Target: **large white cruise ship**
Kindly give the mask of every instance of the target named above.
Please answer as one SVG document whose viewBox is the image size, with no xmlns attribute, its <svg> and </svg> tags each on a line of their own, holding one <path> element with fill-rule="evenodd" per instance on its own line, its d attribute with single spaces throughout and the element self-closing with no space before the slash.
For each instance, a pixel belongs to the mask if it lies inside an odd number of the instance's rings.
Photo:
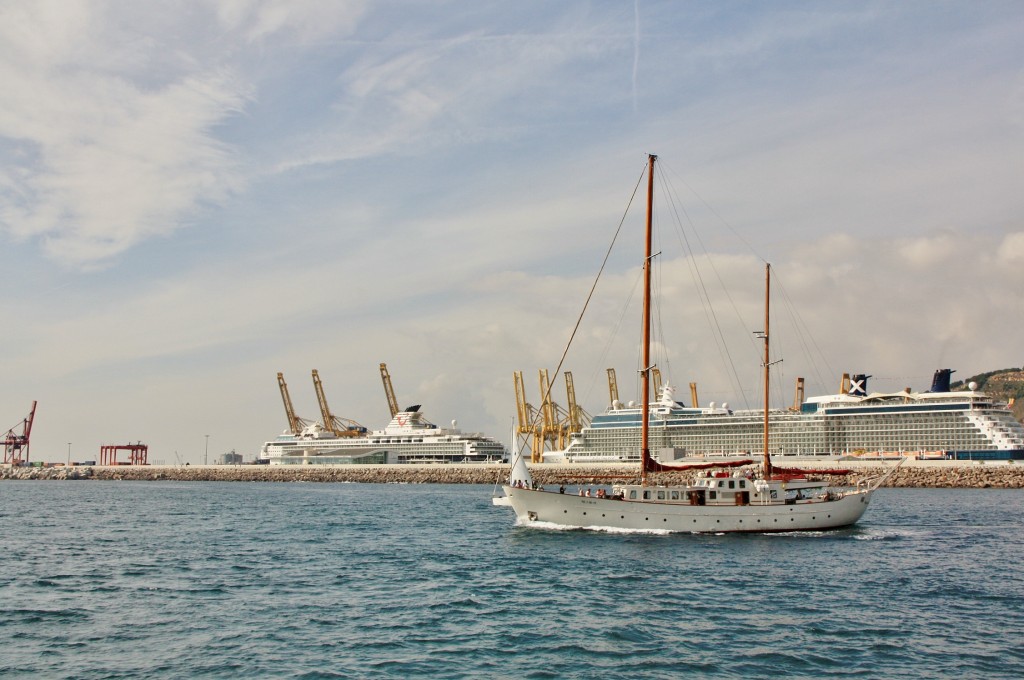
<svg viewBox="0 0 1024 680">
<path fill-rule="evenodd" d="M 809 456 L 920 457 L 962 460 L 1024 460 L 1024 428 L 1007 406 L 971 386 L 966 391 L 950 391 L 951 369 L 940 369 L 935 375 L 930 392 L 867 393 L 867 375 L 854 375 L 849 392 L 807 398 L 797 410 L 772 409 L 769 414 L 771 436 L 769 445 L 771 456 Z M 694 409 L 672 399 L 672 388 L 666 387 L 650 409 L 650 450 L 664 461 L 685 458 L 761 455 L 764 410 L 732 410 L 725 405 Z M 641 408 L 614 404 L 576 435 L 565 450 L 543 454 L 546 462 L 631 461 L 639 460 Z"/>
<path fill-rule="evenodd" d="M 441 428 L 424 419 L 418 404 L 397 413 L 385 428 L 356 436 L 337 436 L 317 423 L 310 425 L 297 435 L 287 432 L 264 444 L 257 462 L 275 465 L 300 464 L 406 464 L 429 463 L 498 463 L 507 461 L 508 455 L 503 444 L 480 433 L 465 433 L 455 427 L 454 420 L 451 428 Z"/>
</svg>

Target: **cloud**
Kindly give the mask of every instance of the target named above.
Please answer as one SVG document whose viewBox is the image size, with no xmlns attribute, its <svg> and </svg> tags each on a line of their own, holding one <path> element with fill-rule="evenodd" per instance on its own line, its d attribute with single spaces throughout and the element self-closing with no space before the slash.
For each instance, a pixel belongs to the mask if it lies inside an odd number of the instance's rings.
<svg viewBox="0 0 1024 680">
<path fill-rule="evenodd" d="M 1008 267 L 1019 267 L 1024 264 L 1024 232 L 1016 232 L 1005 235 L 996 252 L 996 260 L 1000 265 Z M 969 267 L 971 263 L 967 263 Z"/>
<path fill-rule="evenodd" d="M 249 93 L 230 70 L 187 70 L 157 82 L 132 70 L 135 65 L 152 65 L 166 45 L 150 37 L 131 41 L 124 25 L 105 29 L 97 6 L 71 2 L 71 12 L 55 11 L 55 4 L 44 2 L 34 6 L 35 12 L 6 11 L 2 38 L 13 41 L 0 63 L 5 89 L 5 112 L 0 118 L 0 136 L 13 141 L 18 151 L 3 180 L 2 226 L 18 239 L 40 239 L 53 260 L 74 266 L 101 263 L 146 239 L 179 230 L 201 201 L 218 201 L 239 186 L 230 148 L 214 139 L 213 128 L 241 109 Z M 117 68 L 105 68 L 110 46 L 122 60 Z"/>
<path fill-rule="evenodd" d="M 301 414 L 316 414 L 308 371 L 319 368 L 335 411 L 376 428 L 386 421 L 376 364 L 387 360 L 402 402 L 423 401 L 428 417 L 505 437 L 513 407 L 511 372 L 523 370 L 531 387 L 541 366 L 553 370 L 649 150 L 661 154 L 661 166 L 697 188 L 708 205 L 685 206 L 687 216 L 716 222 L 688 262 L 674 234 L 662 239 L 658 350 L 663 375 L 680 385 L 699 381 L 702 398 L 739 404 L 757 381 L 759 358 L 751 336 L 761 322 L 762 257 L 777 267 L 780 400 L 789 403 L 793 376 L 808 377 L 808 391 L 833 390 L 842 371 L 872 372 L 875 386 L 921 386 L 943 362 L 966 373 L 1021 363 L 1004 339 L 1019 334 L 1021 266 L 1020 12 L 1007 5 L 933 11 L 929 4 L 740 12 L 730 5 L 537 3 L 527 12 L 502 5 L 225 0 L 215 3 L 41 2 L 0 6 L 0 159 L 0 239 L 7 255 L 0 315 L 12 320 L 0 343 L 10 365 L 0 397 L 0 420 L 40 398 L 40 456 L 69 441 L 144 438 L 168 460 L 176 447 L 202 447 L 203 433 L 249 454 L 284 425 L 274 377 L 284 370 Z M 624 396 L 635 385 L 639 247 L 630 221 L 568 359 L 581 403 L 594 412 L 606 402 L 605 368 L 616 366 Z M 718 270 L 702 270 L 717 316 L 709 315 L 689 265 L 709 260 Z M 732 298 L 709 288 L 725 280 Z"/>
</svg>

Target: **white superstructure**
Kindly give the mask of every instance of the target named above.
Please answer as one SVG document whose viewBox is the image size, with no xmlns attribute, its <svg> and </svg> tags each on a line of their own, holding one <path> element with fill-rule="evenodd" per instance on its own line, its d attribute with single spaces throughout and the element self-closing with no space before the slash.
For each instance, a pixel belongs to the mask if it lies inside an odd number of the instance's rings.
<svg viewBox="0 0 1024 680">
<path fill-rule="evenodd" d="M 454 421 L 451 428 L 441 428 L 426 420 L 416 404 L 396 414 L 385 428 L 359 436 L 339 437 L 325 430 L 317 423 L 306 428 L 298 435 L 286 433 L 264 444 L 259 457 L 260 461 L 275 465 L 300 464 L 354 464 L 479 463 L 500 463 L 508 459 L 505 447 L 499 442 L 480 433 L 466 433 L 456 428 Z"/>
<path fill-rule="evenodd" d="M 808 397 L 798 410 L 770 410 L 770 451 L 773 456 L 818 456 L 939 457 L 982 460 L 1024 459 L 1024 428 L 1004 404 L 975 389 L 949 391 L 949 369 L 941 369 L 929 392 L 860 393 L 866 385 L 866 375 L 855 382 L 860 392 Z M 673 400 L 670 388 L 650 407 L 650 449 L 664 459 L 760 455 L 763 448 L 763 410 L 731 410 L 727 405 L 692 408 Z M 598 416 L 561 452 L 546 455 L 546 460 L 580 462 L 639 460 L 641 408 L 614 406 Z"/>
</svg>

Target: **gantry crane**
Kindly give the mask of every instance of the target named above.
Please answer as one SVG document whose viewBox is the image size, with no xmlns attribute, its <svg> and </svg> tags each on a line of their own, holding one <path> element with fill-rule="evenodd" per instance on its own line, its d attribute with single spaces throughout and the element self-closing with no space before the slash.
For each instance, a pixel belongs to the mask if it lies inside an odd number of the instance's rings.
<svg viewBox="0 0 1024 680">
<path fill-rule="evenodd" d="M 547 369 L 539 369 L 539 379 L 542 398 L 542 438 L 545 446 L 550 445 L 551 450 L 560 450 L 565 449 L 569 442 L 569 435 L 572 430 L 570 424 L 571 414 L 554 401 L 551 395 L 551 388 Z M 567 384 L 572 381 L 570 375 Z"/>
<path fill-rule="evenodd" d="M 4 448 L 4 464 L 19 465 L 29 462 L 29 452 L 30 438 L 37 402 L 33 400 L 31 409 L 27 417 L 22 420 L 20 424 L 22 431 L 20 435 L 15 433 L 16 425 L 5 433 L 1 442 Z"/>
<path fill-rule="evenodd" d="M 539 412 L 530 404 L 526 400 L 522 371 L 515 371 L 514 379 L 517 407 L 517 424 L 516 433 L 525 439 L 524 444 L 530 446 L 531 456 L 531 462 L 537 463 L 542 461 L 543 443 L 542 430 Z"/>
<path fill-rule="evenodd" d="M 277 376 L 280 390 L 282 396 L 291 434 L 296 435 L 301 434 L 303 430 L 310 425 L 311 422 L 299 417 L 295 413 L 286 383 L 283 377 L 283 373 L 278 372 Z"/>
<path fill-rule="evenodd" d="M 385 392 L 388 403 L 392 420 L 399 412 L 398 403 L 394 392 L 390 376 L 385 363 L 380 363 L 380 371 Z"/>
<path fill-rule="evenodd" d="M 610 405 L 614 408 L 619 399 L 615 369 L 613 368 L 608 368 L 607 370 L 609 391 L 610 401 Z"/>
<path fill-rule="evenodd" d="M 366 433 L 367 429 L 363 426 L 352 420 L 337 417 L 331 414 L 317 369 L 312 369 L 312 376 L 319 405 L 321 411 L 323 428 L 342 438 L 360 436 Z"/>
<path fill-rule="evenodd" d="M 565 378 L 568 409 L 568 417 L 565 424 L 565 428 L 569 437 L 573 435 L 581 432 L 583 427 L 589 425 L 592 418 L 577 402 L 574 387 L 572 373 L 567 370 L 564 374 Z"/>
</svg>

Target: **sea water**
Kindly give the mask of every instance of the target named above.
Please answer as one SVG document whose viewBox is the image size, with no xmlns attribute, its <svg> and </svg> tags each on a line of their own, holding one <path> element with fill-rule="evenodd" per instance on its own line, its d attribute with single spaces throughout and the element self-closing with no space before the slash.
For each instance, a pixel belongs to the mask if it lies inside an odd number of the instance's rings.
<svg viewBox="0 0 1024 680">
<path fill-rule="evenodd" d="M 1024 678 L 1024 576 L 1024 492 L 1008 490 L 880 490 L 858 526 L 838 531 L 773 535 L 665 535 L 516 527 L 510 508 L 490 505 L 491 488 L 482 486 L 184 482 L 0 481 L 0 641 L 0 678 L 402 678 L 721 677 Z"/>
</svg>

